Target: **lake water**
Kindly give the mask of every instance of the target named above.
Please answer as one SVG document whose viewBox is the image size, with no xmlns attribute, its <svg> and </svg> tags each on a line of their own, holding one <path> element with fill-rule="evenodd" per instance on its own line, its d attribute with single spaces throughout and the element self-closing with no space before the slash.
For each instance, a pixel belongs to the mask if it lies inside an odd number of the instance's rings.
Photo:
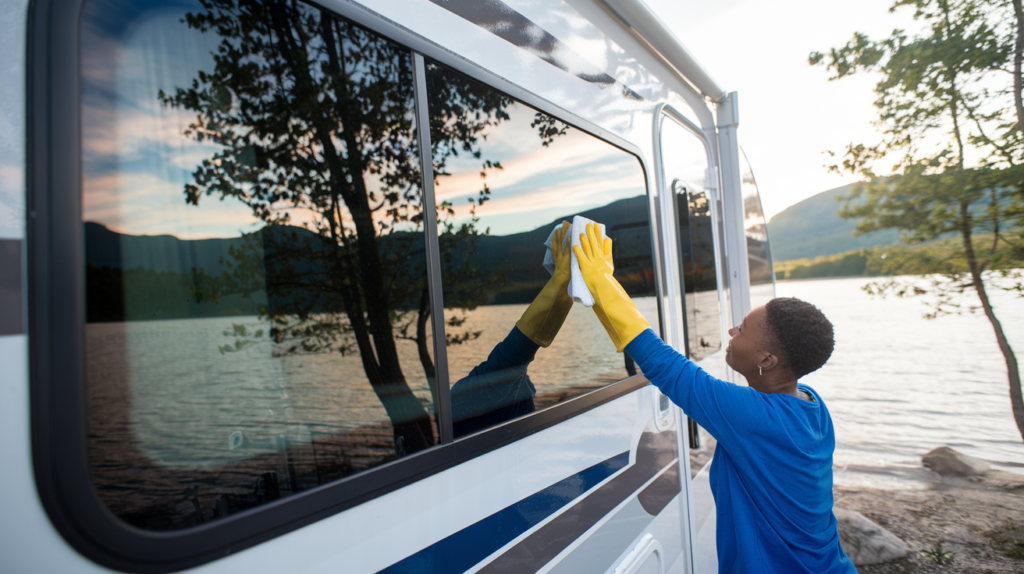
<svg viewBox="0 0 1024 574">
<path fill-rule="evenodd" d="M 797 297 L 818 305 L 835 325 L 836 350 L 826 366 L 802 380 L 820 392 L 833 416 L 837 439 L 836 457 L 836 483 L 899 486 L 904 478 L 928 478 L 920 463 L 920 457 L 935 447 L 947 445 L 969 455 L 988 460 L 998 469 L 1024 474 L 1024 444 L 1012 417 L 1006 368 L 990 323 L 980 311 L 972 315 L 948 316 L 928 321 L 922 317 L 927 310 L 921 299 L 876 298 L 860 290 L 869 278 L 835 279 L 779 282 L 776 295 Z M 1024 300 L 1004 291 L 989 292 L 995 311 L 1018 358 L 1024 357 Z M 966 297 L 964 303 L 977 303 L 976 297 Z"/>
<path fill-rule="evenodd" d="M 315 435 L 332 435 L 385 422 L 387 415 L 366 381 L 358 357 L 351 355 L 277 356 L 266 334 L 238 352 L 222 354 L 218 346 L 232 342 L 232 324 L 260 325 L 254 317 L 89 325 L 90 424 L 95 448 L 131 443 L 144 458 L 166 468 L 214 469 L 239 459 L 277 451 L 281 435 L 292 442 L 309 443 Z M 1010 412 L 1006 371 L 989 323 L 981 314 L 926 320 L 920 299 L 872 298 L 860 289 L 866 278 L 780 282 L 777 295 L 799 297 L 819 305 L 836 326 L 837 347 L 827 366 L 803 379 L 822 394 L 835 420 L 837 482 L 882 482 L 906 476 L 921 478 L 920 456 L 941 444 L 993 462 L 997 468 L 1024 474 L 1024 446 Z M 554 345 L 539 352 L 529 371 L 540 396 L 576 385 L 598 385 L 625 377 L 623 364 L 591 311 L 576 305 Z M 526 305 L 483 306 L 470 314 L 463 328 L 483 331 L 477 340 L 448 349 L 453 382 L 481 361 L 517 320 Z M 1012 346 L 1024 350 L 1024 301 L 1001 291 L 991 295 Z M 430 408 L 431 396 L 412 342 L 400 341 L 399 354 L 412 391 Z M 658 317 L 654 298 L 638 300 L 647 318 Z M 245 434 L 247 448 L 233 449 L 235 433 Z M 707 363 L 711 373 L 722 376 L 713 359 Z M 124 460 L 123 469 L 131 469 L 137 462 Z"/>
</svg>

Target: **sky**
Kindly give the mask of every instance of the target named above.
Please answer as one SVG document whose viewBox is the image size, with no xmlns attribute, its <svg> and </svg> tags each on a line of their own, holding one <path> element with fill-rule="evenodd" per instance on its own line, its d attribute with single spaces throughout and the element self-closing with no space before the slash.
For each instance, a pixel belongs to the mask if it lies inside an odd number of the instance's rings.
<svg viewBox="0 0 1024 574">
<path fill-rule="evenodd" d="M 889 0 L 865 0 L 855 4 L 824 0 L 793 0 L 772 4 L 750 0 L 721 0 L 715 4 L 690 0 L 647 0 L 652 8 L 725 89 L 739 91 L 741 140 L 759 186 L 765 215 L 770 218 L 787 207 L 820 192 L 852 182 L 851 176 L 826 173 L 824 150 L 841 151 L 849 142 L 872 142 L 878 137 L 872 125 L 875 76 L 866 75 L 829 83 L 826 69 L 807 65 L 808 53 L 843 45 L 856 30 L 881 38 L 897 27 L 915 27 L 909 11 L 888 14 Z M 179 21 L 184 5 L 140 17 L 133 12 L 120 19 L 87 15 L 84 104 L 86 182 L 84 204 L 87 219 L 101 222 L 121 232 L 140 234 L 171 233 L 183 238 L 231 236 L 260 227 L 249 210 L 236 202 L 207 198 L 200 209 L 184 205 L 182 190 L 196 164 L 217 151 L 181 135 L 194 117 L 159 104 L 155 92 L 190 83 L 196 67 L 207 68 L 216 40 L 188 30 Z M 488 223 L 499 234 L 521 230 L 525 210 L 544 220 L 561 214 L 568 206 L 541 201 L 550 185 L 567 185 L 566 176 L 581 189 L 596 185 L 594 178 L 581 179 L 576 172 L 596 167 L 573 148 L 586 149 L 595 157 L 604 156 L 588 141 L 574 141 L 574 145 L 532 150 L 494 147 L 499 141 L 529 141 L 517 131 L 532 131 L 524 122 L 493 129 L 489 153 L 508 166 L 487 179 L 493 190 L 502 190 L 487 207 Z M 477 159 L 471 165 L 449 166 L 455 173 L 439 185 L 439 198 L 449 194 L 466 217 L 465 196 L 480 186 Z M 600 173 L 602 199 L 617 199 L 633 184 L 618 176 L 632 170 L 602 159 L 609 173 Z"/>
<path fill-rule="evenodd" d="M 129 7 L 121 18 L 109 18 L 110 10 L 92 9 L 83 17 L 83 164 L 83 212 L 86 220 L 98 222 L 117 232 L 144 235 L 170 234 L 183 239 L 237 236 L 264 226 L 250 209 L 234 198 L 221 199 L 219 193 L 201 197 L 198 206 L 185 204 L 184 186 L 193 182 L 196 166 L 217 154 L 219 147 L 183 134 L 196 119 L 195 113 L 161 104 L 158 93 L 190 85 L 199 70 L 210 71 L 220 40 L 212 34 L 201 34 L 180 23 L 188 5 L 139 12 L 145 0 L 129 0 L 119 5 Z M 495 193 L 475 214 L 481 217 L 479 225 L 497 236 L 528 231 L 557 218 L 645 193 L 642 167 L 634 156 L 574 128 L 542 147 L 531 108 L 519 104 L 507 106 L 508 119 L 488 129 L 477 143 L 481 158 L 464 153 L 450 158 L 436 188 L 436 199 L 453 203 L 455 223 L 471 219 L 469 198 L 475 198 L 482 186 L 481 171 L 483 159 L 499 163 L 504 169 L 488 169 L 486 182 Z M 317 217 L 304 206 L 277 205 L 277 210 L 288 210 L 292 224 L 315 223 Z M 367 174 L 364 179 L 371 189 L 379 189 L 380 178 Z"/>
<path fill-rule="evenodd" d="M 903 8 L 891 15 L 888 11 L 894 0 L 786 0 L 778 3 L 759 0 L 644 0 L 725 90 L 739 92 L 739 138 L 751 164 L 760 191 L 764 212 L 768 219 L 789 206 L 818 193 L 856 181 L 852 176 L 827 173 L 825 150 L 842 152 L 849 143 L 874 143 L 879 137 L 872 123 L 876 118 L 874 87 L 879 76 L 868 74 L 831 82 L 825 67 L 808 65 L 808 56 L 811 51 L 827 52 L 830 48 L 842 46 L 858 31 L 880 40 L 897 28 L 916 30 L 911 10 Z"/>
</svg>

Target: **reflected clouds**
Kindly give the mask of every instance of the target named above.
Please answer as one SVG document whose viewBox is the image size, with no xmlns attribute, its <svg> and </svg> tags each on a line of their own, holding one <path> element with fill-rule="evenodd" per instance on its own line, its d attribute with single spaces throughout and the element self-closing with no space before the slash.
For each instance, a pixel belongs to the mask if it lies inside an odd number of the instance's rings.
<svg viewBox="0 0 1024 574">
<path fill-rule="evenodd" d="M 121 232 L 135 234 L 169 234 L 185 239 L 237 236 L 239 231 L 254 231 L 259 223 L 249 208 L 236 201 L 205 201 L 202 210 L 185 204 L 184 185 L 193 182 L 192 171 L 221 148 L 189 138 L 183 133 L 196 119 L 192 113 L 162 105 L 158 93 L 190 85 L 198 70 L 211 70 L 218 38 L 191 30 L 181 21 L 187 11 L 198 7 L 198 2 L 182 2 L 150 9 L 120 2 L 89 2 L 82 32 L 83 216 L 85 221 L 94 221 Z M 167 50 L 168 45 L 178 46 L 174 52 Z"/>
<path fill-rule="evenodd" d="M 524 221 L 557 217 L 566 213 L 607 204 L 626 195 L 643 194 L 642 181 L 637 178 L 637 162 L 635 158 L 575 128 L 557 138 L 547 147 L 539 147 L 536 133 L 529 120 L 536 112 L 520 103 L 509 108 L 510 120 L 488 130 L 485 146 L 488 159 L 500 162 L 503 169 L 486 169 L 486 177 L 482 179 L 480 159 L 462 157 L 450 159 L 448 174 L 439 177 L 435 189 L 437 202 L 446 201 L 453 203 L 456 221 L 469 219 L 473 208 L 469 200 L 476 197 L 484 182 L 491 189 L 491 197 L 483 206 L 476 208 L 476 214 L 485 216 L 493 234 L 503 235 L 525 231 Z M 523 214 L 533 214 L 536 218 L 522 219 Z"/>
</svg>

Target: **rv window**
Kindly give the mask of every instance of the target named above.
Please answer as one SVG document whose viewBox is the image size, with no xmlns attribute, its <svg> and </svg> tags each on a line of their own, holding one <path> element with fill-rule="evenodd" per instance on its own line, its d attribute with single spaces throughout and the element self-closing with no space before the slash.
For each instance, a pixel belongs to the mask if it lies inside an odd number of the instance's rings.
<svg viewBox="0 0 1024 574">
<path fill-rule="evenodd" d="M 300 3 L 88 0 L 82 18 L 83 231 L 86 245 L 87 323 L 85 327 L 89 449 L 92 477 L 101 500 L 122 520 L 143 529 L 172 530 L 211 521 L 425 449 L 437 443 L 419 167 L 415 136 L 412 63 L 410 51 L 321 9 Z M 456 333 L 490 330 L 469 323 Z"/>
<path fill-rule="evenodd" d="M 682 280 L 685 290 L 685 320 L 689 358 L 697 361 L 714 353 L 721 348 L 721 313 L 717 288 L 717 276 L 712 223 L 712 204 L 708 188 L 708 155 L 703 142 L 694 134 L 675 121 L 665 118 L 662 125 L 662 157 L 668 191 L 675 196 L 677 224 L 679 231 L 679 249 L 681 256 Z"/>
<path fill-rule="evenodd" d="M 637 157 L 441 65 L 430 63 L 427 68 L 435 194 L 438 205 L 442 277 L 453 422 L 456 438 L 578 396 L 627 377 L 633 367 L 630 360 L 617 352 L 591 309 L 575 303 L 558 330 L 559 312 L 552 312 L 543 331 L 557 331 L 549 347 L 539 347 L 542 337 L 516 326 L 529 307 L 546 305 L 538 296 L 553 277 L 544 266 L 545 241 L 556 226 L 578 214 L 604 224 L 614 242 L 615 274 L 656 330 L 658 322 L 648 201 L 643 171 Z"/>
</svg>

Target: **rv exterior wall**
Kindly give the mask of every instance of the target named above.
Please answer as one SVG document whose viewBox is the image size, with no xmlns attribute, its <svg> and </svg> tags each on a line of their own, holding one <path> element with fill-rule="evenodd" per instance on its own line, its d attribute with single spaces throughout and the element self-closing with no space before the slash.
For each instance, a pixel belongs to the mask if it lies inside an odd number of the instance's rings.
<svg viewBox="0 0 1024 574">
<path fill-rule="evenodd" d="M 258 444 L 244 433 L 231 433 L 227 440 L 208 441 L 222 458 L 235 457 L 231 463 L 274 459 L 276 471 L 263 473 L 252 485 L 218 499 L 215 508 L 197 495 L 195 485 L 184 484 L 196 474 L 213 475 L 210 481 L 223 490 L 225 478 L 205 467 L 187 467 L 189 461 L 162 432 L 181 427 L 182 415 L 194 416 L 197 429 L 204 418 L 195 416 L 218 397 L 204 393 L 231 387 L 230 376 L 209 384 L 196 384 L 183 396 L 172 406 L 145 401 L 181 378 L 166 375 L 192 360 L 198 353 L 174 360 L 172 351 L 197 342 L 173 329 L 179 322 L 193 326 L 207 321 L 204 333 L 227 336 L 231 317 L 244 315 L 227 313 L 209 317 L 196 315 L 194 307 L 156 305 L 154 297 L 144 298 L 146 284 L 137 278 L 150 271 L 163 277 L 188 274 L 167 269 L 109 268 L 131 304 L 110 307 L 122 314 L 95 320 L 88 315 L 90 297 L 103 289 L 86 289 L 89 230 L 96 232 L 96 225 L 86 226 L 80 205 L 85 186 L 78 179 L 100 180 L 100 173 L 88 174 L 78 164 L 87 134 L 78 137 L 79 114 L 92 113 L 95 122 L 83 127 L 83 132 L 96 131 L 107 118 L 79 100 L 78 82 L 83 75 L 75 65 L 84 48 L 75 32 L 53 34 L 52 22 L 63 22 L 70 30 L 80 22 L 98 24 L 88 32 L 134 29 L 122 22 L 106 27 L 87 18 L 111 13 L 105 0 L 0 0 L 0 51 L 13 63 L 0 71 L 0 126 L 14 126 L 0 135 L 0 243 L 17 242 L 21 255 L 14 264 L 0 256 L 0 266 L 19 266 L 17 275 L 22 284 L 16 296 L 23 313 L 35 308 L 34 355 L 30 373 L 28 321 L 21 321 L 21 331 L 4 332 L 0 324 L 0 363 L 8 367 L 0 379 L 9 399 L 0 403 L 0 435 L 6 436 L 0 455 L 11 464 L 0 480 L 0 503 L 11 512 L 0 528 L 0 570 L 27 572 L 111 572 L 107 567 L 130 571 L 173 571 L 194 566 L 196 572 L 310 572 L 334 563 L 356 572 L 378 572 L 432 548 L 483 523 L 487 519 L 553 486 L 604 465 L 615 470 L 590 486 L 596 489 L 616 479 L 621 460 L 636 466 L 638 448 L 653 435 L 660 435 L 659 467 L 651 482 L 680 473 L 674 498 L 655 512 L 640 504 L 635 490 L 622 504 L 641 518 L 642 533 L 635 531 L 636 520 L 615 519 L 614 510 L 596 519 L 595 528 L 620 535 L 623 548 L 656 532 L 660 566 L 669 574 L 693 573 L 695 527 L 684 418 L 678 409 L 666 406 L 657 392 L 642 377 L 628 376 L 631 362 L 599 345 L 608 342 L 594 336 L 593 360 L 563 361 L 549 393 L 549 404 L 536 404 L 536 412 L 517 415 L 460 433 L 453 429 L 450 387 L 466 373 L 452 371 L 455 360 L 467 355 L 458 368 L 472 364 L 470 346 L 448 345 L 444 318 L 457 312 L 441 292 L 459 280 L 444 278 L 438 243 L 438 194 L 449 193 L 454 179 L 441 176 L 435 191 L 431 171 L 436 161 L 428 144 L 431 130 L 422 129 L 418 135 L 420 147 L 412 156 L 424 172 L 423 244 L 419 250 L 410 248 L 413 257 L 423 260 L 413 272 L 396 273 L 406 279 L 423 277 L 429 301 L 418 309 L 430 308 L 425 332 L 432 336 L 433 366 L 441 373 L 432 380 L 445 386 L 430 393 L 427 360 L 409 360 L 405 375 L 427 380 L 415 398 L 439 424 L 434 444 L 422 445 L 419 453 L 408 450 L 385 428 L 388 455 L 357 469 L 348 460 L 344 472 L 321 476 L 315 443 L 309 438 L 316 472 L 296 473 L 289 448 L 301 442 L 279 433 L 278 440 Z M 657 157 L 655 124 L 666 101 L 679 108 L 677 114 L 706 145 L 711 174 L 718 190 L 713 202 L 725 208 L 724 225 L 716 214 L 710 220 L 716 264 L 726 258 L 732 266 L 716 277 L 720 303 L 731 292 L 733 309 L 721 304 L 720 333 L 728 320 L 743 312 L 746 275 L 733 275 L 733 268 L 745 269 L 746 260 L 736 138 L 736 97 L 726 93 L 642 2 L 630 0 L 565 0 L 581 9 L 577 13 L 564 3 L 558 11 L 541 3 L 513 0 L 497 3 L 518 13 L 519 17 L 568 46 L 601 45 L 605 51 L 589 58 L 604 61 L 603 71 L 618 75 L 610 82 L 595 82 L 545 58 L 448 9 L 443 0 L 394 0 L 387 2 L 352 0 L 323 0 L 315 6 L 302 4 L 310 14 L 326 9 L 338 15 L 334 22 L 347 21 L 359 28 L 353 35 L 378 36 L 399 47 L 404 59 L 412 62 L 416 107 L 407 108 L 414 125 L 435 127 L 425 104 L 434 93 L 428 93 L 426 76 L 443 72 L 453 86 L 462 74 L 478 85 L 469 88 L 497 99 L 505 98 L 512 115 L 503 118 L 509 132 L 535 134 L 531 119 L 570 127 L 566 138 L 605 159 L 580 166 L 579 173 L 556 182 L 581 190 L 601 183 L 599 175 L 618 165 L 622 168 L 614 175 L 625 183 L 594 200 L 598 193 L 574 195 L 594 204 L 572 203 L 559 196 L 564 189 L 554 184 L 538 201 L 552 201 L 562 212 L 536 210 L 536 221 L 521 214 L 513 223 L 525 227 L 514 232 L 525 235 L 550 224 L 545 217 L 576 211 L 606 209 L 608 218 L 618 218 L 617 253 L 629 263 L 616 262 L 616 273 L 624 272 L 626 290 L 639 301 L 650 322 L 677 348 L 685 348 L 683 267 L 678 244 L 679 221 L 671 216 L 679 198 L 666 191 Z M 122 476 L 150 474 L 164 461 L 170 472 L 156 480 L 161 512 L 198 517 L 194 523 L 183 521 L 139 526 L 140 513 L 124 512 L 111 519 L 110 507 L 127 498 L 109 494 L 117 489 L 118 476 L 109 481 L 106 498 L 97 503 L 95 472 L 104 465 L 94 449 L 83 452 L 82 444 L 90 440 L 79 432 L 105 417 L 93 408 L 102 401 L 84 401 L 90 384 L 112 380 L 151 394 L 128 392 L 118 413 L 130 420 L 141 412 L 159 422 L 147 438 L 135 436 L 130 428 L 115 441 L 129 460 Z M 486 261 L 508 277 L 475 294 L 487 300 L 464 306 L 479 311 L 475 318 L 501 315 L 503 329 L 515 323 L 500 312 L 527 302 L 509 288 L 536 282 L 507 280 L 524 267 Z M 602 537 L 585 538 L 582 534 L 564 552 L 580 551 L 552 571 L 570 571 L 569 565 L 586 563 L 586 572 L 613 566 L 629 553 L 595 546 Z M 296 382 L 281 374 L 277 385 L 256 400 L 289 401 L 289 389 L 294 395 L 314 387 L 342 386 L 356 379 L 324 368 L 325 378 L 315 385 L 288 385 Z M 26 280 L 26 197 L 35 197 L 43 221 L 34 226 L 34 288 L 30 301 Z M 247 347 L 245 342 L 214 357 L 219 368 L 238 364 L 240 372 L 255 363 L 244 359 L 244 350 L 277 343 L 262 339 Z M 176 53 L 158 45 L 164 37 L 154 34 L 141 54 L 164 56 L 171 53 L 183 69 L 190 55 L 209 46 L 197 43 Z M 114 242 L 123 248 L 169 231 L 119 230 Z M 495 185 L 495 193 L 479 213 L 481 224 L 495 230 L 514 224 L 485 212 L 503 198 Z M 103 44 L 118 54 L 117 58 L 91 60 L 81 65 L 82 70 L 101 61 L 114 68 L 132 56 L 122 45 Z M 27 31 L 30 24 L 35 26 L 32 36 L 36 66 L 25 72 Z M 111 93 L 132 84 L 132 76 L 143 65 L 121 75 L 108 86 Z M 76 505 L 90 504 L 91 519 L 72 525 Z M 506 166 L 492 170 L 489 176 L 516 174 L 516 156 L 510 155 Z M 123 189 L 97 185 L 98 195 L 142 192 L 126 184 Z M 520 141 L 493 136 L 487 142 L 503 149 L 519 147 Z M 26 78 L 36 81 L 32 109 L 26 111 Z M 531 157 L 550 158 L 558 146 L 529 149 Z M 33 189 L 27 190 L 25 174 L 30 162 L 43 177 L 33 178 Z M 602 360 L 614 367 L 593 376 L 582 373 Z M 133 224 L 127 210 L 112 218 L 111 226 Z M 31 158 L 26 158 L 25 133 L 29 142 L 44 142 Z M 58 408 L 38 400 L 79 396 Z M 284 411 L 260 408 L 260 424 Z M 184 200 L 180 185 L 166 187 L 166 196 Z M 476 178 L 480 166 L 465 164 L 465 181 Z M 129 158 L 117 158 L 115 172 L 128 171 Z M 160 113 L 182 112 L 167 98 Z M 183 128 L 159 132 L 169 140 L 180 136 Z M 323 404 L 321 410 L 340 412 L 348 405 Z M 133 3 L 141 15 L 154 7 L 141 1 Z M 110 345 L 111 337 L 96 336 L 111 330 L 123 345 Z M 202 554 L 188 550 L 216 538 Z M 56 275 L 75 277 L 77 282 L 51 282 Z M 587 326 L 595 321 L 591 313 L 573 325 Z M 108 363 L 100 365 L 103 353 L 88 352 L 91 347 L 106 350 Z M 389 310 L 397 314 L 414 312 L 405 304 Z M 164 358 L 157 368 L 149 368 L 146 361 L 153 357 Z M 239 506 L 238 499 L 259 498 L 252 506 Z M 254 457 L 237 450 L 267 448 Z M 163 161 L 168 165 L 185 156 L 171 144 L 178 156 Z M 166 210 L 154 209 L 157 218 L 171 219 Z M 0 268 L 0 290 L 10 270 Z M 97 138 L 89 152 L 106 149 Z M 280 357 L 267 353 L 259 359 L 276 362 Z M 29 24 L 29 7 L 35 7 L 37 18 Z M 718 102 L 717 122 L 708 103 Z M 239 399 L 226 408 L 238 408 L 249 399 Z M 41 403 L 44 416 L 29 416 Z M 201 198 L 207 208 L 215 201 L 215 196 Z M 113 129 L 106 133 L 130 134 L 130 129 Z M 162 12 L 163 21 L 183 22 Z M 63 121 L 75 127 L 69 131 L 56 124 Z M 414 142 L 407 129 L 400 140 Z M 215 234 L 201 239 L 215 242 L 222 238 Z M 411 227 L 398 232 L 410 234 L 421 233 Z M 338 313 L 326 303 L 320 311 Z M 538 246 L 526 241 L 522 252 Z M 271 297 L 264 295 L 265 307 L 272 307 Z M 588 180 L 584 177 L 589 169 L 598 174 Z M 127 201 L 112 206 L 114 210 L 125 208 Z M 51 66 L 53 60 L 65 63 L 63 68 Z M 61 92 L 64 99 L 43 97 Z M 129 145 L 118 145 L 117 150 L 136 149 Z M 75 313 L 52 313 L 68 307 Z M 47 59 L 51 52 L 60 54 L 57 60 Z M 91 3 L 90 14 L 78 13 Z M 594 491 L 583 490 L 583 502 Z M 142 347 L 160 338 L 164 343 Z M 61 420 L 59 412 L 75 415 Z M 37 131 L 25 127 L 31 119 Z M 83 524 L 100 524 L 95 528 L 82 528 Z M 233 106 L 239 91 L 230 94 Z M 70 464 L 75 472 L 61 473 Z M 549 556 L 565 560 L 565 553 Z M 206 342 L 203 350 L 217 349 Z M 211 463 L 217 470 L 230 467 Z M 199 211 L 198 201 L 188 209 Z M 287 474 L 296 474 L 288 486 Z M 577 318 L 587 310 L 575 309 Z M 502 238 L 497 230 L 489 238 Z M 87 412 L 91 420 L 78 420 Z M 190 535 L 195 544 L 184 544 Z M 335 352 L 349 361 L 351 356 Z M 197 375 L 195 381 L 209 383 Z"/>
</svg>

